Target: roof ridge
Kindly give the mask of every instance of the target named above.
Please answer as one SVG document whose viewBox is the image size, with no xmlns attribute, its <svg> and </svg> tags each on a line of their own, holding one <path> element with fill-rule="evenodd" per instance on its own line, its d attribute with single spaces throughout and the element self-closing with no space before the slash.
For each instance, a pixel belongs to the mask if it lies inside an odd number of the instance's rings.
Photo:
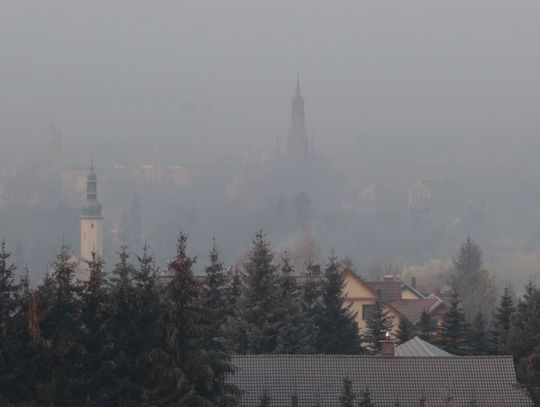
<svg viewBox="0 0 540 407">
<path fill-rule="evenodd" d="M 341 354 L 337 355 L 327 354 L 268 354 L 250 355 L 234 354 L 230 357 L 253 358 L 270 358 L 283 357 L 299 359 L 302 358 L 354 358 L 371 359 L 384 360 L 425 359 L 433 360 L 433 356 L 410 356 L 390 357 L 379 355 L 351 355 Z M 453 356 L 443 356 L 437 357 L 438 360 L 443 359 L 461 360 L 468 359 L 514 359 L 511 355 L 472 355 L 461 356 L 455 355 Z"/>
</svg>

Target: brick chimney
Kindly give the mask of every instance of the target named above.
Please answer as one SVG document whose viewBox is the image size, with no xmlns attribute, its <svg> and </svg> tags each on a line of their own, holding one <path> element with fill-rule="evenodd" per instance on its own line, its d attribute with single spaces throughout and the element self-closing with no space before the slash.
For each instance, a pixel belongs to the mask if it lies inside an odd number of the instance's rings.
<svg viewBox="0 0 540 407">
<path fill-rule="evenodd" d="M 387 332 L 386 335 L 386 339 L 381 341 L 380 340 L 381 355 L 386 357 L 390 357 L 394 356 L 395 352 L 395 342 L 390 336 L 389 332 Z"/>
</svg>

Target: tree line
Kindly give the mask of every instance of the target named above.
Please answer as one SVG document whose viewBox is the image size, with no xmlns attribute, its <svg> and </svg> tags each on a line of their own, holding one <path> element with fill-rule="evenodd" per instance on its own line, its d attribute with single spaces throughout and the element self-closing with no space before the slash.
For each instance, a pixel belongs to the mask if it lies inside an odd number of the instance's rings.
<svg viewBox="0 0 540 407">
<path fill-rule="evenodd" d="M 88 278 L 81 282 L 76 279 L 77 261 L 66 246 L 62 247 L 45 278 L 37 287 L 31 288 L 27 274 L 18 281 L 5 242 L 0 244 L 0 405 L 12 406 L 80 405 L 85 406 L 233 406 L 238 404 L 239 391 L 225 380 L 233 371 L 230 354 L 364 354 L 377 353 L 391 322 L 383 303 L 377 300 L 365 330 L 359 333 L 355 315 L 344 294 L 344 279 L 335 256 L 331 256 L 320 274 L 311 263 L 306 265 L 308 272 L 299 279 L 286 252 L 279 260 L 263 232 L 257 233 L 241 267 L 226 272 L 214 241 L 204 268 L 204 279 L 195 278 L 194 270 L 197 259 L 188 254 L 186 234 L 179 233 L 175 255 L 163 271 L 158 269 L 148 246 L 144 246 L 141 255 L 132 259 L 126 245 L 119 250 L 117 263 L 108 271 L 102 259 L 95 255 L 87 262 Z M 539 388 L 540 292 L 531 282 L 517 305 L 506 288 L 490 329 L 480 317 L 469 325 L 456 294 L 447 319 L 436 335 L 424 314 L 419 326 L 412 326 L 409 321 L 401 320 L 398 335 L 401 341 L 418 334 L 455 354 L 511 353 L 515 357 L 519 379 L 534 393 Z"/>
</svg>

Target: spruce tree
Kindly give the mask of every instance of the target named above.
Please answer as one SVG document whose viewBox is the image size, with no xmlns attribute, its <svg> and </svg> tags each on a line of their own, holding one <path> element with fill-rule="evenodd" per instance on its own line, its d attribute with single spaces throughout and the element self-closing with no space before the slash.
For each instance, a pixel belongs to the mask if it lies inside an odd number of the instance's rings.
<svg viewBox="0 0 540 407">
<path fill-rule="evenodd" d="M 180 233 L 177 243 L 177 251 L 175 259 L 168 264 L 168 282 L 164 288 L 163 299 L 164 306 L 161 324 L 165 350 L 153 352 L 152 356 L 156 357 L 156 364 L 152 370 L 160 386 L 154 390 L 162 399 L 153 402 L 158 405 L 163 405 L 210 406 L 214 405 L 219 391 L 214 384 L 223 382 L 225 374 L 230 370 L 229 364 L 225 361 L 222 366 L 216 366 L 212 369 L 208 354 L 202 345 L 207 341 L 209 333 L 204 324 L 204 312 L 199 287 L 193 275 L 192 267 L 196 259 L 187 255 L 187 235 Z"/>
<path fill-rule="evenodd" d="M 321 303 L 316 318 L 316 322 L 318 330 L 318 343 L 317 348 L 319 353 L 328 354 L 360 354 L 363 350 L 360 345 L 360 339 L 358 325 L 356 321 L 356 313 L 351 309 L 351 305 L 346 303 L 346 298 L 344 292 L 344 278 L 341 272 L 337 269 L 336 258 L 333 254 L 330 258 L 325 270 L 320 289 L 321 293 Z"/>
<path fill-rule="evenodd" d="M 16 266 L 10 262 L 11 253 L 7 251 L 5 240 L 0 245 L 0 404 L 8 405 L 20 401 L 25 393 L 24 388 L 23 370 L 21 368 L 24 363 L 24 346 L 28 338 L 25 331 L 26 293 L 28 286 L 26 280 L 22 280 L 18 285 L 15 281 Z"/>
<path fill-rule="evenodd" d="M 418 333 L 420 338 L 426 341 L 431 341 L 431 340 L 433 333 L 433 329 L 430 316 L 427 310 L 425 308 L 422 312 L 418 328 Z"/>
<path fill-rule="evenodd" d="M 240 297 L 242 290 L 242 285 L 241 272 L 236 265 L 235 268 L 229 276 L 229 281 L 226 286 L 224 291 L 225 313 L 226 319 L 234 315 L 234 311 L 237 302 Z"/>
<path fill-rule="evenodd" d="M 307 272 L 305 276 L 305 280 L 301 287 L 300 298 L 303 313 L 307 324 L 311 325 L 313 330 L 312 332 L 314 344 L 315 352 L 319 352 L 319 338 L 320 332 L 317 323 L 322 306 L 321 290 L 322 286 L 321 275 L 315 275 L 313 266 L 309 260 L 306 265 Z"/>
<path fill-rule="evenodd" d="M 110 405 L 116 403 L 110 388 L 111 382 L 115 379 L 115 375 L 110 373 L 107 367 L 111 362 L 111 355 L 109 351 L 111 343 L 111 339 L 109 331 L 111 320 L 110 298 L 106 283 L 107 283 L 103 260 L 94 252 L 90 261 L 88 261 L 89 279 L 82 284 L 81 295 L 81 309 L 80 326 L 81 344 L 84 353 L 83 364 L 85 383 L 85 392 L 88 396 L 85 405 L 90 406 Z"/>
<path fill-rule="evenodd" d="M 350 378 L 346 377 L 343 380 L 341 394 L 339 399 L 341 407 L 351 407 L 355 406 L 355 402 L 356 396 L 352 389 L 352 382 Z"/>
<path fill-rule="evenodd" d="M 508 346 L 507 342 L 508 338 L 508 333 L 510 329 L 512 315 L 515 311 L 514 301 L 510 293 L 510 289 L 508 285 L 506 285 L 500 300 L 499 306 L 494 314 L 493 323 L 494 329 L 493 334 L 495 338 L 497 347 L 499 353 L 503 354 L 508 351 Z"/>
<path fill-rule="evenodd" d="M 241 294 L 236 304 L 233 318 L 229 318 L 226 330 L 228 347 L 237 353 L 254 354 L 261 354 L 274 353 L 278 350 L 279 336 L 279 329 L 281 325 L 278 302 L 279 296 L 279 278 L 276 265 L 273 264 L 274 255 L 265 236 L 262 231 L 257 234 L 250 251 L 244 264 L 244 272 L 242 276 L 242 285 Z"/>
<path fill-rule="evenodd" d="M 223 270 L 223 265 L 219 258 L 219 254 L 215 239 L 213 239 L 212 247 L 209 253 L 210 264 L 205 268 L 206 280 L 203 290 L 203 305 L 207 314 L 207 320 L 209 327 L 215 335 L 219 335 L 226 316 L 226 304 L 225 293 L 226 281 Z"/>
<path fill-rule="evenodd" d="M 218 249 L 214 238 L 209 254 L 210 264 L 205 268 L 206 280 L 202 292 L 202 304 L 204 315 L 202 322 L 207 333 L 204 345 L 208 355 L 208 364 L 213 371 L 220 372 L 220 374 L 215 376 L 213 386 L 215 388 L 213 401 L 216 405 L 223 406 L 236 405 L 237 389 L 225 382 L 224 375 L 232 373 L 232 369 L 230 365 L 230 358 L 225 352 L 225 348 L 223 338 L 223 328 L 225 321 L 227 308 L 225 295 L 226 281 L 223 270 L 223 266 L 219 258 Z"/>
<path fill-rule="evenodd" d="M 537 387 L 540 383 L 535 383 L 534 368 L 531 372 L 531 366 L 538 366 L 536 355 L 536 351 L 540 348 L 540 291 L 531 279 L 525 289 L 525 293 L 518 303 L 515 312 L 511 318 L 511 324 L 508 336 L 507 346 L 509 350 L 513 355 L 516 367 L 516 372 L 519 382 L 525 385 L 534 398 L 537 394 Z"/>
<path fill-rule="evenodd" d="M 317 345 L 316 328 L 314 321 L 304 309 L 302 305 L 301 290 L 294 275 L 294 270 L 290 263 L 290 259 L 286 252 L 282 259 L 282 264 L 281 271 L 278 282 L 278 308 L 279 318 L 281 322 L 279 330 L 279 337 L 276 351 L 279 353 L 301 353 L 303 354 L 314 353 Z"/>
<path fill-rule="evenodd" d="M 470 351 L 472 355 L 488 355 L 493 353 L 493 341 L 489 332 L 486 326 L 486 319 L 480 310 L 477 314 L 475 319 L 471 325 L 470 330 Z"/>
<path fill-rule="evenodd" d="M 363 339 L 369 349 L 373 353 L 378 353 L 381 349 L 381 341 L 385 340 L 387 332 L 390 332 L 392 328 L 392 318 L 389 316 L 384 304 L 378 296 L 373 305 L 373 311 L 366 322 L 366 332 Z"/>
<path fill-rule="evenodd" d="M 41 405 L 81 405 L 84 393 L 83 373 L 81 367 L 81 357 L 82 352 L 79 334 L 79 315 L 80 311 L 79 290 L 74 281 L 75 268 L 77 264 L 72 255 L 69 247 L 64 245 L 57 255 L 51 271 L 38 288 L 39 305 L 36 304 L 37 312 L 41 315 L 39 327 L 40 331 L 40 338 L 36 366 L 39 382 L 36 386 L 35 402 Z"/>
<path fill-rule="evenodd" d="M 141 255 L 136 256 L 137 260 L 136 266 L 131 270 L 132 276 L 132 288 L 131 288 L 135 323 L 133 325 L 136 329 L 132 334 L 131 345 L 133 349 L 134 361 L 137 367 L 131 380 L 139 387 L 139 397 L 143 403 L 149 403 L 153 398 L 152 370 L 153 366 L 151 362 L 154 350 L 160 347 L 160 327 L 159 322 L 162 310 L 161 297 L 161 286 L 158 280 L 158 270 L 148 244 L 144 243 Z"/>
<path fill-rule="evenodd" d="M 482 252 L 478 244 L 469 238 L 460 247 L 458 254 L 453 260 L 453 266 L 448 275 L 448 283 L 453 292 L 457 293 L 460 299 L 463 312 L 468 321 L 472 321 L 475 317 L 477 312 L 480 311 L 485 315 L 491 315 L 493 310 L 493 306 L 496 302 L 496 295 L 497 289 L 496 282 L 493 275 L 483 267 Z"/>
<path fill-rule="evenodd" d="M 464 355 L 468 353 L 467 334 L 467 326 L 464 314 L 461 309 L 457 293 L 452 293 L 451 307 L 442 325 L 439 330 L 438 338 L 438 343 L 443 349 L 452 354 L 459 355 Z"/>
<path fill-rule="evenodd" d="M 397 334 L 397 338 L 400 344 L 404 343 L 412 339 L 415 335 L 414 328 L 413 324 L 405 317 L 400 317 L 399 322 L 399 324 Z"/>
<path fill-rule="evenodd" d="M 111 287 L 110 292 L 111 297 L 110 306 L 111 317 L 109 334 L 111 339 L 110 356 L 113 367 L 110 372 L 110 397 L 120 404 L 127 403 L 132 400 L 137 400 L 140 396 L 140 388 L 135 377 L 137 373 L 135 362 L 138 350 L 137 341 L 144 329 L 138 325 L 138 312 L 135 291 L 132 281 L 136 267 L 129 261 L 130 254 L 126 245 L 122 245 L 118 254 L 119 260 L 113 269 L 109 279 Z"/>
<path fill-rule="evenodd" d="M 11 255 L 7 250 L 5 241 L 3 239 L 0 245 L 0 338 L 7 338 L 9 330 L 11 326 L 11 320 L 13 316 L 18 310 L 18 305 L 17 298 L 19 290 L 15 281 L 15 273 L 16 269 L 15 265 L 10 264 L 9 260 Z"/>
</svg>

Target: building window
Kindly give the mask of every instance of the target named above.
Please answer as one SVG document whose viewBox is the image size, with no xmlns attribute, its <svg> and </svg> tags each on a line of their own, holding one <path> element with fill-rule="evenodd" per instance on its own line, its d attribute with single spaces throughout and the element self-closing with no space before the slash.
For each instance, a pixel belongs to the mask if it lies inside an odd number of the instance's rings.
<svg viewBox="0 0 540 407">
<path fill-rule="evenodd" d="M 94 229 L 94 223 L 91 223 L 91 228 Z"/>
<path fill-rule="evenodd" d="M 362 319 L 365 320 L 372 318 L 374 311 L 374 305 L 372 304 L 364 304 L 362 307 Z"/>
</svg>

